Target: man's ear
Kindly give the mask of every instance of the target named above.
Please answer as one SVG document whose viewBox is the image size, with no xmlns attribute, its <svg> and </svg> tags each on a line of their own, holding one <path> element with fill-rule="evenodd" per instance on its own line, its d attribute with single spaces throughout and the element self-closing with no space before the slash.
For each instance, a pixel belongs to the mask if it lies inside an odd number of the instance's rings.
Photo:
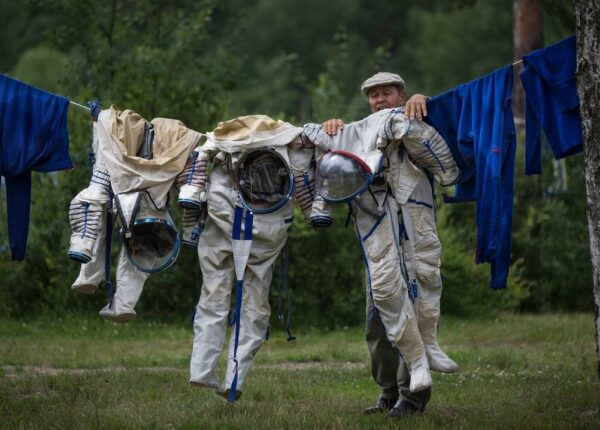
<svg viewBox="0 0 600 430">
<path fill-rule="evenodd" d="M 399 96 L 400 100 L 400 105 L 404 105 L 406 101 L 406 93 L 404 89 L 398 89 Z"/>
</svg>

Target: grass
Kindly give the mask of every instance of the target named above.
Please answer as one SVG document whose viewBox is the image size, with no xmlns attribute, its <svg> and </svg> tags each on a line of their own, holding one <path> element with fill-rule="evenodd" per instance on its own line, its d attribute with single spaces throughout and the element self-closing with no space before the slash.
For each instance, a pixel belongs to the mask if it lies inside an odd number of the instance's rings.
<svg viewBox="0 0 600 430">
<path fill-rule="evenodd" d="M 498 429 L 577 429 L 600 428 L 600 383 L 596 370 L 593 316 L 585 314 L 556 314 L 543 316 L 508 315 L 492 320 L 443 319 L 440 331 L 440 343 L 461 366 L 461 371 L 454 375 L 434 374 L 433 397 L 424 415 L 399 422 L 380 416 L 362 416 L 360 410 L 374 402 L 379 391 L 371 379 L 362 328 L 326 332 L 310 329 L 298 330 L 296 342 L 286 342 L 284 333 L 276 331 L 258 354 L 241 401 L 229 404 L 209 390 L 188 386 L 188 366 L 192 334 L 189 326 L 150 323 L 142 320 L 124 325 L 106 323 L 101 320 L 71 317 L 62 320 L 0 321 L 0 428 L 22 428 L 167 429 L 172 428 L 207 429 L 300 428 L 319 429 L 390 428 L 433 429 L 437 428 Z"/>
</svg>

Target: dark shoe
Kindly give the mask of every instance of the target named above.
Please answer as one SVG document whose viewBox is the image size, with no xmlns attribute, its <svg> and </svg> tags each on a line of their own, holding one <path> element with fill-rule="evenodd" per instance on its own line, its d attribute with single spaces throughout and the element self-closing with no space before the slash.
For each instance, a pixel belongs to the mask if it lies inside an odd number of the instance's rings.
<svg viewBox="0 0 600 430">
<path fill-rule="evenodd" d="M 226 389 L 225 391 L 220 390 L 222 389 L 218 389 L 214 392 L 220 396 L 224 398 L 229 401 L 229 399 L 230 389 Z M 242 392 L 237 390 L 236 389 L 234 399 L 237 400 L 239 400 L 242 394 Z"/>
<path fill-rule="evenodd" d="M 363 414 L 369 415 L 383 413 L 388 412 L 395 405 L 398 400 L 397 398 L 386 398 L 380 397 L 377 402 L 375 406 L 367 408 L 363 410 Z"/>
<path fill-rule="evenodd" d="M 400 400 L 397 404 L 392 407 L 388 413 L 387 416 L 391 418 L 401 419 L 420 414 L 424 411 L 416 407 L 409 402 L 405 400 Z"/>
</svg>

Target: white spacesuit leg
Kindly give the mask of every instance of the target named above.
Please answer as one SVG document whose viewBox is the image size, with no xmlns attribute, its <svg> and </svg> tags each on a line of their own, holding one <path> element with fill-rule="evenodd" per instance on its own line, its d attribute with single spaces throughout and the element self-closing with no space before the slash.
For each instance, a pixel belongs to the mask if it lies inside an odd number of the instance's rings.
<svg viewBox="0 0 600 430">
<path fill-rule="evenodd" d="M 85 294 L 93 294 L 102 281 L 105 279 L 105 262 L 106 258 L 105 254 L 106 244 L 106 212 L 104 212 L 100 220 L 98 235 L 92 249 L 93 258 L 86 264 L 81 264 L 79 275 L 70 288 L 77 292 Z"/>
<path fill-rule="evenodd" d="M 127 322 L 136 317 L 135 307 L 143 290 L 143 286 L 150 273 L 143 272 L 136 268 L 127 257 L 123 247 L 119 254 L 116 277 L 116 288 L 112 299 L 112 303 L 107 304 L 99 313 L 104 319 L 115 322 Z"/>
<path fill-rule="evenodd" d="M 253 235 L 253 242 L 244 278 L 244 282 L 240 320 L 240 328 L 239 341 L 234 361 L 235 340 L 232 335 L 229 347 L 229 357 L 225 381 L 219 392 L 223 396 L 227 397 L 237 369 L 236 399 L 240 396 L 243 390 L 245 380 L 252 364 L 253 358 L 265 340 L 267 335 L 271 310 L 269 303 L 269 293 L 272 277 L 272 267 L 287 239 L 287 234 L 291 221 L 293 207 L 291 202 L 275 212 L 270 214 L 258 214 L 254 216 Z"/>
<path fill-rule="evenodd" d="M 204 229 L 199 238 L 198 253 L 203 280 L 200 298 L 195 311 L 193 344 L 190 365 L 190 383 L 194 385 L 215 388 L 219 388 L 219 380 L 216 373 L 216 367 L 225 344 L 232 286 L 234 279 L 234 272 L 231 235 L 234 209 L 233 202 L 237 195 L 233 189 L 233 182 L 225 168 L 220 166 L 215 166 L 211 175 L 208 187 L 207 198 L 208 215 Z"/>
<path fill-rule="evenodd" d="M 437 235 L 433 195 L 431 185 L 425 174 L 406 204 L 402 206 L 403 220 L 408 239 L 404 244 L 406 262 L 411 268 L 410 272 L 417 277 L 417 321 L 431 370 L 446 373 L 453 373 L 458 371 L 458 365 L 444 353 L 437 343 L 437 330 L 440 313 L 440 302 L 442 291 L 442 283 L 440 271 L 441 259 L 441 243 Z"/>
<path fill-rule="evenodd" d="M 431 384 L 431 377 L 415 314 L 404 277 L 401 271 L 403 266 L 399 237 L 398 208 L 393 198 L 388 198 L 383 206 L 383 212 L 379 213 L 376 217 L 359 209 L 355 216 L 356 227 L 363 249 L 366 261 L 373 302 L 384 326 L 389 340 L 399 350 L 406 362 L 411 374 L 410 390 L 416 392 L 428 388 Z M 362 199 L 362 203 L 367 203 L 368 197 Z M 372 209 L 376 212 L 376 205 Z"/>
</svg>

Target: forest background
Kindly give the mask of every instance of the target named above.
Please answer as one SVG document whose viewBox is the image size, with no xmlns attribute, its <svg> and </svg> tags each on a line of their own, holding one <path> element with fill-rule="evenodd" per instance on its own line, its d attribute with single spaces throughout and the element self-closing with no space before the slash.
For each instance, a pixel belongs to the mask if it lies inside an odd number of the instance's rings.
<svg viewBox="0 0 600 430">
<path fill-rule="evenodd" d="M 410 0 L 399 2 L 352 0 L 246 0 L 112 1 L 60 0 L 14 2 L 0 0 L 0 72 L 80 102 L 98 98 L 104 107 L 135 110 L 148 119 L 159 117 L 178 118 L 195 131 L 211 131 L 219 121 L 258 112 L 299 125 L 338 117 L 350 122 L 369 115 L 367 101 L 359 89 L 361 81 L 380 70 L 399 72 L 407 82 L 407 93 L 437 94 L 513 62 L 513 1 Z M 474 265 L 475 235 L 475 207 L 473 203 L 444 205 L 439 196 L 453 190 L 438 189 L 438 229 L 443 245 L 442 271 L 444 278 L 443 313 L 472 318 L 505 311 L 528 312 L 589 311 L 593 309 L 591 272 L 582 155 L 573 156 L 562 162 L 554 162 L 548 146 L 544 146 L 544 172 L 541 176 L 525 177 L 520 137 L 516 169 L 511 270 L 507 290 L 494 291 L 489 288 L 489 265 Z M 91 123 L 89 115 L 72 106 L 69 114 L 70 152 L 76 168 L 68 172 L 34 175 L 30 232 L 26 261 L 19 263 L 11 262 L 8 244 L 4 186 L 0 190 L 0 317 L 9 318 L 97 312 L 108 299 L 101 291 L 85 297 L 69 290 L 80 266 L 66 257 L 69 244 L 68 205 L 75 194 L 87 185 L 90 175 Z M 364 319 L 364 275 L 360 254 L 352 228 L 344 226 L 348 209 L 339 206 L 333 228 L 313 231 L 297 209 L 290 236 L 288 285 L 293 297 L 294 324 L 332 328 L 360 324 Z M 174 267 L 150 277 L 136 310 L 143 319 L 185 320 L 190 317 L 201 290 L 201 275 L 195 250 L 184 246 Z M 544 0 L 544 45 L 574 34 L 575 25 L 570 1 Z M 274 306 L 281 297 L 277 287 L 279 270 L 276 265 L 272 295 Z M 173 205 L 175 219 L 180 219 L 178 209 Z M 273 320 L 282 312 L 275 306 Z M 113 246 L 114 257 L 120 245 Z"/>
</svg>

